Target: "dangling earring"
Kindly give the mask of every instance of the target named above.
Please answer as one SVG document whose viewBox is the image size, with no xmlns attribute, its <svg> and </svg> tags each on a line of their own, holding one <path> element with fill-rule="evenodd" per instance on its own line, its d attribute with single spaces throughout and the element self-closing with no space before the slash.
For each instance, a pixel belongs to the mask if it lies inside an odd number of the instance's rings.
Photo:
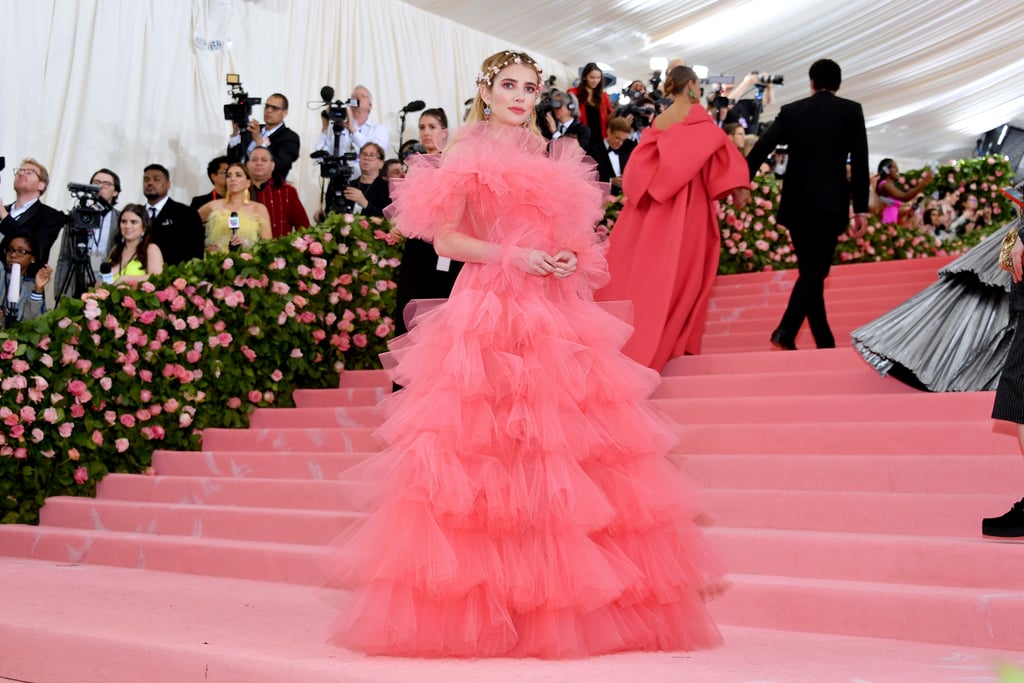
<svg viewBox="0 0 1024 683">
<path fill-rule="evenodd" d="M 699 97 L 696 91 L 692 89 L 690 89 L 688 93 L 689 97 L 690 97 L 691 101 L 695 103 L 699 101 Z"/>
<path fill-rule="evenodd" d="M 243 204 L 248 204 L 250 200 L 250 193 L 248 188 L 246 188 L 243 193 Z"/>
<path fill-rule="evenodd" d="M 485 105 L 483 112 L 485 120 L 488 120 L 491 114 L 491 110 L 489 106 L 490 105 Z"/>
<path fill-rule="evenodd" d="M 226 203 L 229 203 L 231 199 L 231 194 L 230 190 L 227 190 L 224 198 Z"/>
</svg>

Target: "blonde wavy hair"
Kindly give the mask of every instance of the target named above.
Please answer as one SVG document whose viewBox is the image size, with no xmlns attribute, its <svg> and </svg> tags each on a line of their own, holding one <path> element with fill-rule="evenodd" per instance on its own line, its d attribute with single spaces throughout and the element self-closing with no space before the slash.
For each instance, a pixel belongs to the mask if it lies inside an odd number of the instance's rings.
<svg viewBox="0 0 1024 683">
<path fill-rule="evenodd" d="M 506 50 L 494 54 L 485 59 L 476 78 L 478 89 L 465 120 L 467 124 L 486 120 L 484 113 L 485 104 L 481 96 L 483 88 L 492 89 L 494 80 L 503 69 L 513 64 L 523 64 L 533 69 L 537 77 L 538 89 L 542 84 L 542 70 L 532 57 L 522 52 Z M 524 127 L 540 136 L 540 131 L 538 127 L 535 108 L 531 108 L 530 119 Z"/>
</svg>

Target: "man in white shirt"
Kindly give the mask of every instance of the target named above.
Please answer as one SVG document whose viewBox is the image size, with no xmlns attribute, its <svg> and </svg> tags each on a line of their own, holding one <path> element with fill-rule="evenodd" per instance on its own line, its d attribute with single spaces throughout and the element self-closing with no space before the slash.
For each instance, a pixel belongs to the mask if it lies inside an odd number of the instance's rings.
<svg viewBox="0 0 1024 683">
<path fill-rule="evenodd" d="M 121 183 L 118 175 L 110 169 L 102 168 L 94 173 L 90 179 L 89 184 L 100 186 L 99 195 L 109 207 L 102 215 L 99 225 L 86 233 L 87 241 L 76 246 L 80 249 L 85 249 L 94 275 L 98 278 L 101 264 L 105 261 L 114 245 L 116 236 L 119 232 L 119 212 L 115 207 L 121 188 Z M 72 244 L 70 229 L 65 229 L 61 240 L 60 253 L 54 280 L 57 293 L 77 296 L 80 292 L 72 292 L 66 285 L 75 245 Z"/>
<path fill-rule="evenodd" d="M 360 172 L 358 153 L 367 144 L 373 142 L 386 150 L 389 142 L 389 132 L 385 124 L 376 124 L 369 121 L 369 116 L 373 108 L 372 95 L 366 87 L 359 85 L 353 89 L 351 99 L 358 102 L 358 107 L 349 107 L 347 116 L 340 133 L 337 151 L 339 155 L 350 153 L 355 155 L 349 163 L 352 169 L 352 177 L 357 177 Z M 322 132 L 315 146 L 315 150 L 334 154 L 335 133 L 330 121 L 325 116 L 323 119 Z"/>
</svg>

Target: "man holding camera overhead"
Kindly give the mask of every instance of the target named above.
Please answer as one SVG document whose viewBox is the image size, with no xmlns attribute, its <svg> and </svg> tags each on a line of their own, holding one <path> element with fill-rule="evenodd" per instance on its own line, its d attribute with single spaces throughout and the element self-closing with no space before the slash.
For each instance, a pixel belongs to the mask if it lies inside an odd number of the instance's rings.
<svg viewBox="0 0 1024 683">
<path fill-rule="evenodd" d="M 268 97 L 264 106 L 264 125 L 252 118 L 243 134 L 239 129 L 237 123 L 232 123 L 233 132 L 228 144 L 227 155 L 233 161 L 246 162 L 253 150 L 260 147 L 268 149 L 275 163 L 275 177 L 285 180 L 293 164 L 299 155 L 300 141 L 299 135 L 285 125 L 284 120 L 288 113 L 288 100 L 283 94 L 275 93 Z"/>
<path fill-rule="evenodd" d="M 339 155 L 349 152 L 357 153 L 349 163 L 353 170 L 353 178 L 360 173 L 358 153 L 367 143 L 375 143 L 386 150 L 389 142 L 389 132 L 385 124 L 377 124 L 369 122 L 369 116 L 372 110 L 372 95 L 366 87 L 359 85 L 353 89 L 350 100 L 342 111 L 345 118 L 337 150 Z M 315 146 L 315 150 L 334 154 L 335 135 L 332 124 L 325 109 L 323 116 L 322 132 Z"/>
</svg>

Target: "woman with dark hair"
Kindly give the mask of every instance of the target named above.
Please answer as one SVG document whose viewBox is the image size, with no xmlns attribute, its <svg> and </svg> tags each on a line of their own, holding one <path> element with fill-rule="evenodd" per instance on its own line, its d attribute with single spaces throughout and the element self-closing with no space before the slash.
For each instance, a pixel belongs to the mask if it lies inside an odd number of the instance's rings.
<svg viewBox="0 0 1024 683">
<path fill-rule="evenodd" d="M 241 248 L 249 249 L 259 240 L 268 240 L 273 238 L 271 219 L 267 207 L 252 199 L 250 190 L 252 186 L 251 174 L 245 164 L 236 161 L 228 166 L 226 185 L 227 193 L 225 197 L 207 203 L 199 209 L 199 214 L 206 227 L 206 251 L 212 253 L 222 253 Z"/>
<path fill-rule="evenodd" d="M 163 254 L 155 243 L 151 243 L 151 219 L 145 207 L 139 204 L 129 204 L 121 212 L 119 224 L 119 233 L 115 240 L 115 245 L 108 259 L 111 265 L 111 273 L 115 283 L 141 282 L 151 275 L 162 273 L 164 264 Z"/>
<path fill-rule="evenodd" d="M 391 202 L 388 190 L 388 181 L 380 175 L 384 164 L 385 153 L 382 146 L 374 142 L 368 142 L 360 149 L 359 156 L 360 175 L 349 182 L 343 192 L 343 196 L 353 206 L 353 210 L 364 216 L 383 217 L 383 211 Z"/>
<path fill-rule="evenodd" d="M 896 185 L 896 181 L 899 177 L 899 167 L 893 159 L 885 158 L 878 165 L 878 181 L 876 185 L 876 193 L 882 206 L 881 222 L 885 224 L 897 224 L 914 209 L 910 202 L 922 192 L 932 177 L 931 171 L 925 171 L 919 180 L 912 188 L 904 191 Z"/>
<path fill-rule="evenodd" d="M 670 71 L 664 85 L 666 95 L 674 96 L 672 104 L 645 129 L 624 173 L 622 188 L 627 200 L 609 240 L 608 265 L 612 281 L 595 296 L 600 300 L 630 300 L 634 306 L 634 333 L 623 349 L 624 354 L 660 372 L 671 357 L 699 353 L 709 298 L 719 261 L 720 231 L 714 203 L 731 193 L 737 209 L 750 201 L 749 178 L 746 161 L 733 142 L 700 105 L 700 80 L 691 68 L 680 66 Z"/>
<path fill-rule="evenodd" d="M 447 299 L 463 266 L 461 262 L 438 256 L 433 245 L 421 239 L 409 237 L 405 243 L 401 264 L 397 272 L 396 307 L 394 317 L 396 335 L 408 332 L 404 314 L 406 305 L 414 299 Z M 448 118 L 443 108 L 432 108 L 422 111 L 419 120 L 419 141 L 429 154 L 440 154 L 448 143 Z M 396 228 L 401 231 L 400 223 Z"/>
<path fill-rule="evenodd" d="M 44 289 L 52 274 L 52 270 L 49 266 L 38 261 L 39 249 L 39 242 L 31 233 L 22 232 L 13 234 L 0 241 L 0 255 L 3 259 L 3 276 L 0 281 L 0 328 L 7 327 L 9 323 L 25 321 L 37 317 L 45 310 Z M 19 264 L 21 273 L 19 293 L 16 310 L 8 307 L 8 294 L 12 288 L 11 276 L 14 264 Z"/>
<path fill-rule="evenodd" d="M 604 91 L 604 78 L 603 73 L 596 63 L 588 63 L 582 70 L 578 86 L 568 89 L 568 92 L 576 96 L 579 103 L 579 112 L 580 122 L 591 130 L 590 140 L 595 142 L 606 139 L 607 125 L 612 113 L 612 108 L 608 96 Z"/>
</svg>

